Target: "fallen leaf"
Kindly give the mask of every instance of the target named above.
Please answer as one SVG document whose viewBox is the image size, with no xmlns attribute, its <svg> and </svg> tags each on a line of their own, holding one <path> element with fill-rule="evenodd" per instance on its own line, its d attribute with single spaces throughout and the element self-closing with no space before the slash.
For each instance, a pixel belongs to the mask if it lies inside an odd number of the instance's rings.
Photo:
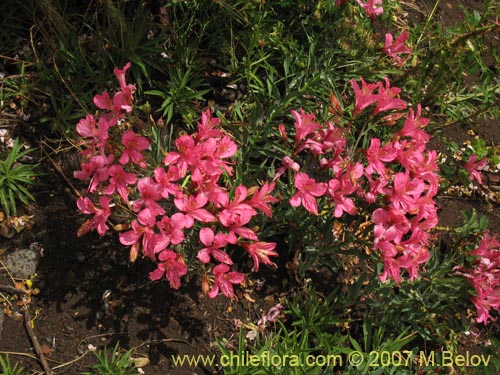
<svg viewBox="0 0 500 375">
<path fill-rule="evenodd" d="M 14 228 L 17 233 L 19 233 L 27 228 L 28 230 L 32 228 L 34 224 L 34 215 L 22 215 L 24 216 L 16 217 L 11 217 L 6 220 L 8 221 L 10 226 Z"/>
<path fill-rule="evenodd" d="M 7 221 L 3 221 L 0 225 L 0 236 L 4 237 L 9 239 L 13 237 L 15 234 L 16 233 L 14 229 L 9 226 Z"/>
<path fill-rule="evenodd" d="M 149 358 L 147 357 L 138 357 L 136 358 L 132 358 L 132 360 L 134 363 L 135 367 L 137 367 L 138 368 L 147 366 L 150 362 Z"/>
<path fill-rule="evenodd" d="M 251 341 L 255 340 L 258 334 L 258 331 L 252 330 L 247 333 L 245 337 L 249 340 Z"/>
<path fill-rule="evenodd" d="M 244 295 L 243 295 L 245 299 L 253 303 L 254 303 L 257 301 L 251 297 L 249 293 L 244 293 Z"/>
</svg>

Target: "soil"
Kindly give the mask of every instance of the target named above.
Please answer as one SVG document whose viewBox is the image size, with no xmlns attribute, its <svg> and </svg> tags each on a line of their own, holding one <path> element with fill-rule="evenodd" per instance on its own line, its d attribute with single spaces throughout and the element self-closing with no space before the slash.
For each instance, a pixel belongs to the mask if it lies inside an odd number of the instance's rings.
<svg viewBox="0 0 500 375">
<path fill-rule="evenodd" d="M 76 233 L 84 219 L 75 208 L 75 194 L 66 181 L 47 158 L 42 164 L 47 174 L 41 178 L 35 194 L 37 204 L 26 211 L 35 218 L 34 227 L 10 239 L 0 239 L 0 251 L 9 252 L 28 247 L 35 242 L 40 244 L 41 258 L 35 283 L 40 293 L 34 297 L 30 309 L 35 333 L 47 355 L 50 365 L 58 373 L 76 374 L 87 370 L 96 360 L 88 351 L 89 345 L 112 348 L 118 342 L 121 348 L 134 349 L 134 357 L 147 357 L 151 362 L 144 368 L 145 374 L 214 374 L 223 373 L 218 367 L 174 367 L 171 361 L 171 354 L 219 355 L 217 339 L 228 338 L 228 346 L 235 345 L 239 330 L 234 320 L 256 323 L 263 312 L 282 300 L 283 294 L 279 280 L 287 275 L 267 272 L 264 287 L 258 289 L 250 282 L 247 289 L 240 290 L 237 301 L 230 301 L 222 297 L 211 299 L 201 294 L 200 279 L 194 275 L 179 291 L 172 291 L 165 282 L 150 282 L 147 276 L 153 265 L 140 259 L 133 264 L 128 261 L 127 249 L 119 244 L 114 232 L 101 238 L 94 233 L 77 238 Z M 21 319 L 6 317 L 1 335 L 0 352 L 12 352 L 11 359 L 18 361 L 31 373 L 42 370 Z M 442 198 L 438 200 L 440 207 L 440 226 L 452 226 L 457 224 L 463 210 L 473 208 L 490 219 L 492 231 L 500 232 L 500 209 L 498 205 L 476 197 L 457 197 L 456 199 Z M 440 3 L 437 15 L 446 24 L 461 22 L 463 15 L 454 2 L 446 0 Z M 478 123 L 475 131 L 494 145 L 500 145 L 500 134 L 497 121 Z M 460 143 L 470 138 L 465 127 L 458 124 L 443 129 L 442 133 L 447 139 Z M 481 9 L 482 1 L 463 1 L 468 8 Z M 0 285 L 10 285 L 11 281 L 4 272 L 0 272 Z M 264 275 L 252 275 L 254 281 Z M 108 291 L 110 295 L 103 300 L 103 294 Z M 433 143 L 439 147 L 440 143 L 436 138 Z M 414 15 L 422 17 L 425 11 Z"/>
</svg>

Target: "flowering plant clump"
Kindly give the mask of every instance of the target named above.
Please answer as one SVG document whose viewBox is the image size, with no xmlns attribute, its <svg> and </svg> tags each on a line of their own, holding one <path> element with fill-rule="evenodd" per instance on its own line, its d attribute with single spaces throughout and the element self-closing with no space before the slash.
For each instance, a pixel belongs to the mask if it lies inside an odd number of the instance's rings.
<svg viewBox="0 0 500 375">
<path fill-rule="evenodd" d="M 130 247 L 130 260 L 135 261 L 140 254 L 156 263 L 157 267 L 149 276 L 153 281 L 166 277 L 172 288 L 180 288 L 182 276 L 188 274 L 187 232 L 197 234 L 197 258 L 213 276 L 204 276 L 203 288 L 212 299 L 221 292 L 228 297 L 234 297 L 233 285 L 244 282 L 244 274 L 231 270 L 232 260 L 228 250 L 230 246 L 237 247 L 248 253 L 253 261 L 254 270 L 258 270 L 260 263 L 275 267 L 270 257 L 277 256 L 275 243 L 261 241 L 249 222 L 260 212 L 268 216 L 272 216 L 270 205 L 278 200 L 271 195 L 275 184 L 267 182 L 260 187 L 233 186 L 228 182 L 233 174 L 233 158 L 238 150 L 237 144 L 220 127 L 220 121 L 212 117 L 210 111 L 204 112 L 198 126 L 198 131 L 190 135 L 182 135 L 175 139 L 175 150 L 168 151 L 160 165 L 156 165 L 150 156 L 151 144 L 147 137 L 126 126 L 125 120 L 132 112 L 135 87 L 125 82 L 125 75 L 130 63 L 122 69 L 115 69 L 115 74 L 120 84 L 120 90 L 111 97 L 107 92 L 95 96 L 94 102 L 99 109 L 104 110 L 99 116 L 88 115 L 78 123 L 76 130 L 83 139 L 83 162 L 80 170 L 73 173 L 76 178 L 90 181 L 87 195 L 78 199 L 77 206 L 82 212 L 93 216 L 80 227 L 79 236 L 95 229 L 102 237 L 109 229 L 108 222 L 115 207 L 124 207 L 128 213 L 129 220 L 117 224 L 114 228 L 123 229 L 118 238 L 122 244 Z"/>
<path fill-rule="evenodd" d="M 272 258 L 278 255 L 275 242 L 262 241 L 251 220 L 260 213 L 268 217 L 273 215 L 271 205 L 279 201 L 271 195 L 278 180 L 288 171 L 288 201 L 297 213 L 302 207 L 308 216 L 324 218 L 326 212 L 334 224 L 364 220 L 371 229 L 368 239 L 384 266 L 378 278 L 383 282 L 390 279 L 399 285 L 405 271 L 411 281 L 416 279 L 430 256 L 431 232 L 438 224 L 436 197 L 439 183 L 437 152 L 428 148 L 429 136 L 424 129 L 430 121 L 423 116 L 420 104 L 413 108 L 400 97 L 401 89 L 391 86 L 389 79 L 373 83 L 361 79 L 349 81 L 355 94 L 352 110 L 347 111 L 335 96 L 331 96 L 330 121 L 321 122 L 303 110 L 292 111 L 293 130 L 282 124 L 277 127 L 286 145 L 281 167 L 277 170 L 273 181 L 250 187 L 232 182 L 238 146 L 209 111 L 203 112 L 195 133 L 178 135 L 170 149 L 159 158 L 147 132 L 134 130 L 127 120 L 132 116 L 135 87 L 125 81 L 129 64 L 114 71 L 121 89 L 112 96 L 105 92 L 94 97 L 94 103 L 101 111 L 80 120 L 75 129 L 82 138 L 82 166 L 73 174 L 76 178 L 89 181 L 87 192 L 76 201 L 80 211 L 91 216 L 79 229 L 78 236 L 95 229 L 101 237 L 112 227 L 120 232 L 118 241 L 129 248 L 131 262 L 142 256 L 157 264 L 149 276 L 151 280 L 167 279 L 172 288 L 178 288 L 195 260 L 203 270 L 202 289 L 212 299 L 221 293 L 230 298 L 235 298 L 234 286 L 245 281 L 245 275 L 234 269 L 233 252 L 244 251 L 253 262 L 253 270 L 258 271 L 261 265 L 277 267 Z M 486 233 L 478 248 L 469 253 L 476 260 L 472 268 L 455 267 L 475 287 L 476 295 L 472 300 L 478 312 L 477 322 L 488 323 L 490 308 L 500 309 L 498 274 L 500 245 L 496 237 Z M 473 155 L 463 167 L 481 184 L 480 170 L 485 166 L 486 159 L 479 160 Z"/>
<path fill-rule="evenodd" d="M 437 194 L 439 181 L 436 151 L 426 149 L 429 137 L 424 129 L 430 120 L 422 116 L 420 105 L 405 112 L 408 104 L 397 96 L 401 90 L 391 86 L 387 77 L 384 82 L 368 83 L 361 78 L 361 88 L 356 80 L 350 80 L 355 94 L 355 102 L 351 117 L 346 126 L 344 110 L 336 98 L 332 97 L 334 120 L 323 124 L 317 122 L 314 115 L 299 111 L 293 111 L 295 134 L 288 155 L 283 157 L 283 166 L 276 174 L 277 179 L 289 168 L 294 175 L 292 180 L 297 192 L 288 200 L 293 207 L 303 206 L 310 214 L 316 215 L 320 212 L 330 211 L 334 219 L 339 220 L 345 215 L 370 215 L 373 227 L 373 249 L 379 252 L 385 268 L 379 278 L 384 281 L 389 278 L 398 283 L 402 280 L 401 270 L 406 270 L 412 280 L 418 277 L 420 266 L 429 259 L 430 230 L 438 224 L 437 207 L 433 198 Z M 356 146 L 349 148 L 349 141 L 355 129 L 354 122 L 359 118 L 368 125 L 377 118 L 381 125 L 393 125 L 399 118 L 404 118 L 404 125 L 392 134 L 391 138 L 385 142 L 377 137 L 371 137 L 367 148 L 359 150 Z M 284 139 L 288 139 L 285 127 L 281 124 L 280 131 Z M 365 126 L 358 138 L 367 135 L 369 129 Z M 314 162 L 309 161 L 312 154 Z M 374 108 L 368 113 L 367 108 Z"/>
<path fill-rule="evenodd" d="M 488 231 L 485 231 L 479 245 L 468 253 L 474 258 L 472 268 L 468 269 L 464 267 L 456 267 L 457 271 L 470 281 L 476 291 L 476 295 L 471 299 L 478 313 L 477 322 L 487 324 L 489 319 L 496 320 L 491 317 L 490 312 L 492 308 L 496 310 L 500 310 L 500 242 L 498 242 L 496 233 L 492 237 Z"/>
</svg>

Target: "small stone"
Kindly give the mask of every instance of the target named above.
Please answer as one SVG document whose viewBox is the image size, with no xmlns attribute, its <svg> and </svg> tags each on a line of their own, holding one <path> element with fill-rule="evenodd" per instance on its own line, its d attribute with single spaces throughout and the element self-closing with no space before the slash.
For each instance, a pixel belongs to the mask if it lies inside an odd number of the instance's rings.
<svg viewBox="0 0 500 375">
<path fill-rule="evenodd" d="M 39 263 L 40 258 L 40 254 L 36 250 L 28 249 L 22 249 L 9 254 L 5 258 L 4 264 L 14 278 L 24 279 L 28 279 L 31 275 L 35 274 Z"/>
</svg>

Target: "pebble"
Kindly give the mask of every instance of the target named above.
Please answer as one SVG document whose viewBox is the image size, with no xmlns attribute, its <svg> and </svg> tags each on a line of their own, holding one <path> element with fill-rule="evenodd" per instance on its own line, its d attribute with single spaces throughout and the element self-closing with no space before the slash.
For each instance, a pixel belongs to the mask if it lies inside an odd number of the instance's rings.
<svg viewBox="0 0 500 375">
<path fill-rule="evenodd" d="M 14 278 L 24 279 L 28 279 L 31 275 L 35 274 L 39 263 L 40 257 L 40 253 L 33 249 L 21 249 L 9 254 L 5 258 L 4 263 L 7 268 Z"/>
</svg>

